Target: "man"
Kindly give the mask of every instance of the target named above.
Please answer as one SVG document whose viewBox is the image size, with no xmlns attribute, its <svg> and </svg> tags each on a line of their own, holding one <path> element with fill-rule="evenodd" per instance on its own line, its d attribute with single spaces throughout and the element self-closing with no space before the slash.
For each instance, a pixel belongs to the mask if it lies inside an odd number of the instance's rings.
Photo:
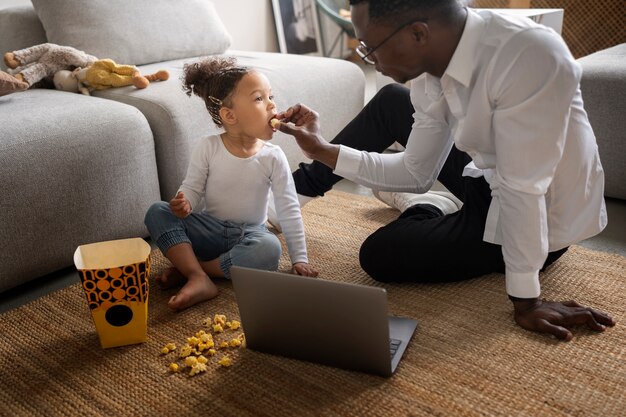
<svg viewBox="0 0 626 417">
<path fill-rule="evenodd" d="M 400 85 L 386 86 L 330 144 L 319 135 L 318 113 L 299 104 L 278 115 L 281 120 L 280 131 L 293 135 L 306 155 L 315 161 L 294 172 L 296 187 L 303 200 L 328 192 L 341 176 L 378 190 L 426 193 L 436 178 L 464 204 L 458 211 L 434 198 L 418 199 L 395 221 L 372 234 L 361 246 L 360 261 L 365 272 L 380 281 L 440 282 L 462 280 L 494 272 L 504 272 L 507 292 L 513 304 L 515 321 L 525 329 L 548 333 L 566 341 L 574 337 L 568 327 L 583 324 L 599 332 L 615 322 L 604 313 L 573 302 L 553 302 L 540 299 L 539 272 L 565 252 L 569 245 L 599 233 L 607 223 L 603 194 L 604 180 L 594 136 L 583 107 L 579 85 L 581 70 L 556 32 L 524 18 L 513 18 L 487 11 L 467 10 L 455 0 L 351 0 L 352 19 L 360 45 L 356 50 L 364 61 L 375 65 L 376 70 L 403 84 L 411 79 L 410 90 Z M 397 139 L 407 150 L 397 154 L 380 154 Z"/>
</svg>

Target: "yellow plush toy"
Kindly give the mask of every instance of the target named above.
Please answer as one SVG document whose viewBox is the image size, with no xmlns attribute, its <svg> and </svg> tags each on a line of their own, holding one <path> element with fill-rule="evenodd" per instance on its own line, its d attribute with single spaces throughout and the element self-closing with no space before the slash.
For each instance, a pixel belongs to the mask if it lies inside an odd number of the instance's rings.
<svg viewBox="0 0 626 417">
<path fill-rule="evenodd" d="M 116 64 L 112 59 L 101 59 L 84 68 L 77 68 L 73 71 L 65 70 L 58 71 L 54 76 L 53 81 L 56 89 L 69 92 L 79 92 L 89 96 L 91 91 L 133 85 L 139 89 L 146 88 L 150 83 L 150 81 L 165 80 L 169 79 L 169 74 L 166 70 L 161 70 L 153 74 L 145 75 L 141 75 L 140 71 L 134 66 L 130 65 L 122 65 Z"/>
<path fill-rule="evenodd" d="M 142 76 L 137 68 L 131 65 L 122 65 L 116 64 L 112 59 L 102 59 L 95 62 L 86 68 L 79 70 L 78 81 L 94 89 L 99 90 L 115 87 L 119 87 L 133 85 L 137 88 L 145 88 L 149 85 L 150 81 L 157 81 L 155 80 L 166 81 L 169 77 L 169 73 L 164 70 L 159 71 L 153 74 Z M 84 78 L 81 72 L 84 71 Z"/>
</svg>

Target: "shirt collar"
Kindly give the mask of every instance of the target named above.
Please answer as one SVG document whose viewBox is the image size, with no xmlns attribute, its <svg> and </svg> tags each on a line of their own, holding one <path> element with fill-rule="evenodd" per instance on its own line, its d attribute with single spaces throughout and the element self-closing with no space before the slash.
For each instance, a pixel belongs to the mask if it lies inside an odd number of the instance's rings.
<svg viewBox="0 0 626 417">
<path fill-rule="evenodd" d="M 479 14 L 471 9 L 467 8 L 468 13 L 463 33 L 455 51 L 442 78 L 446 76 L 453 78 L 467 88 L 469 87 L 473 72 L 477 62 L 477 51 L 482 34 L 485 26 L 485 22 Z"/>
</svg>

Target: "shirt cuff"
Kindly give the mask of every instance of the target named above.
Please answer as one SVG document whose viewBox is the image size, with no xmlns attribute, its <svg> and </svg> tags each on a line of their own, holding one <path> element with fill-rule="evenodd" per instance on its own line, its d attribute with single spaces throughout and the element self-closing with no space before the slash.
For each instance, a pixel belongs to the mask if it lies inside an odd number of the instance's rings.
<svg viewBox="0 0 626 417">
<path fill-rule="evenodd" d="M 528 273 L 516 273 L 506 271 L 506 290 L 508 295 L 519 298 L 536 298 L 540 296 L 539 271 Z"/>
<path fill-rule="evenodd" d="M 356 177 L 358 173 L 362 158 L 360 151 L 340 144 L 340 148 L 337 161 L 336 166 L 333 172 L 337 175 L 345 178 L 352 179 Z"/>
</svg>

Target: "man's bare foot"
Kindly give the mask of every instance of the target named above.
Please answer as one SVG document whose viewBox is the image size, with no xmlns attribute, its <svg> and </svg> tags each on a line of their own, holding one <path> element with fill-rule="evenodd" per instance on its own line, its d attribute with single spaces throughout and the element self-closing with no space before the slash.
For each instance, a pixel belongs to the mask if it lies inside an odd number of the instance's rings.
<svg viewBox="0 0 626 417">
<path fill-rule="evenodd" d="M 218 289 L 207 275 L 192 275 L 188 277 L 187 282 L 179 292 L 169 300 L 168 305 L 171 309 L 179 311 L 187 308 L 200 302 L 208 300 L 217 296 L 218 294 Z"/>
<path fill-rule="evenodd" d="M 174 267 L 170 267 L 165 270 L 162 274 L 155 277 L 156 283 L 163 289 L 167 289 L 175 287 L 182 287 L 188 280 Z"/>
</svg>

